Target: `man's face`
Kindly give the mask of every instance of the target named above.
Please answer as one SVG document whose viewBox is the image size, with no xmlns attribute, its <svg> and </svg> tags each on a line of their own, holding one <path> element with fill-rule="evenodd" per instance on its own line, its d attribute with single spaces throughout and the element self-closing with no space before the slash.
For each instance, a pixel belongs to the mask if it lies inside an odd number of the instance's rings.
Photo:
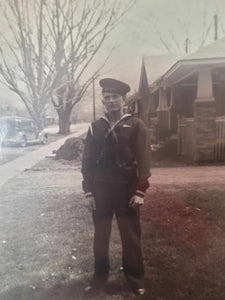
<svg viewBox="0 0 225 300">
<path fill-rule="evenodd" d="M 105 107 L 108 113 L 109 112 L 114 112 L 118 111 L 122 109 L 124 104 L 124 97 L 120 95 L 115 93 L 110 93 L 106 92 L 101 95 L 103 95 L 103 99 L 102 102 Z"/>
</svg>

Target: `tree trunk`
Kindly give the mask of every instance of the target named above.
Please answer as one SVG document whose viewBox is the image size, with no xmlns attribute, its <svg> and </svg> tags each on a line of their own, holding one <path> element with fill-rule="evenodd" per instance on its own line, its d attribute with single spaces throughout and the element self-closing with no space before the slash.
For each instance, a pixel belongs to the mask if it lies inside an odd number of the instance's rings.
<svg viewBox="0 0 225 300">
<path fill-rule="evenodd" d="M 72 110 L 72 108 L 67 108 L 65 111 L 62 107 L 62 109 L 57 110 L 59 119 L 59 134 L 68 134 L 66 133 L 70 132 L 70 123 L 71 125 L 70 118 Z"/>
<path fill-rule="evenodd" d="M 43 130 L 45 126 L 45 117 L 43 113 L 42 112 L 32 111 L 33 110 L 29 111 L 30 118 L 33 120 L 36 126 L 39 130 Z"/>
<path fill-rule="evenodd" d="M 37 117 L 37 120 L 36 118 L 35 123 L 39 130 L 43 130 L 45 126 L 45 121 L 43 117 L 44 116 L 39 116 L 41 117 Z"/>
</svg>

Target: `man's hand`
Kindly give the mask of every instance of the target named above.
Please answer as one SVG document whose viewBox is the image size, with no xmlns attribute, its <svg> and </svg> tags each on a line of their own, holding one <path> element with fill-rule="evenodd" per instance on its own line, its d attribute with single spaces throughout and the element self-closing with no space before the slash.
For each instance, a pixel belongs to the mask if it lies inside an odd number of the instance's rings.
<svg viewBox="0 0 225 300">
<path fill-rule="evenodd" d="M 139 208 L 140 206 L 144 204 L 144 198 L 136 195 L 132 196 L 129 202 L 129 207 L 135 208 Z"/>
<path fill-rule="evenodd" d="M 85 205 L 90 212 L 94 211 L 95 210 L 96 210 L 95 198 L 93 196 L 89 196 L 85 198 Z"/>
</svg>

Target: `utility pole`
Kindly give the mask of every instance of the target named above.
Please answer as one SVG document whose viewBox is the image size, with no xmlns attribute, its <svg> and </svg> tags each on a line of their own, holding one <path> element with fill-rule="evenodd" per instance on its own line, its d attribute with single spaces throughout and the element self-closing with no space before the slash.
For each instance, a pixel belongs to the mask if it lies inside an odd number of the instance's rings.
<svg viewBox="0 0 225 300">
<path fill-rule="evenodd" d="M 94 77 L 93 79 L 93 121 L 97 120 L 96 119 L 96 115 L 95 104 L 95 86 Z"/>
<path fill-rule="evenodd" d="M 218 16 L 216 13 L 214 16 L 214 40 L 217 40 L 218 38 Z"/>
<path fill-rule="evenodd" d="M 188 54 L 189 52 L 190 41 L 189 38 L 186 38 L 185 43 L 185 53 Z"/>
</svg>

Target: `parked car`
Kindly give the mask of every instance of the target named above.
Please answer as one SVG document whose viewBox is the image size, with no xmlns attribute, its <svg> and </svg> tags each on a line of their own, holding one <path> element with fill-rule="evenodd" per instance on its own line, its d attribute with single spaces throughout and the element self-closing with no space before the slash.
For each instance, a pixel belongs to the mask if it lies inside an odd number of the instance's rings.
<svg viewBox="0 0 225 300">
<path fill-rule="evenodd" d="M 29 144 L 40 143 L 44 144 L 46 143 L 48 139 L 48 135 L 42 130 L 38 130 L 33 121 L 30 119 L 14 116 L 6 116 L 0 118 L 0 143 L 3 145 L 18 145 L 22 147 L 24 147 L 28 145 Z"/>
</svg>

